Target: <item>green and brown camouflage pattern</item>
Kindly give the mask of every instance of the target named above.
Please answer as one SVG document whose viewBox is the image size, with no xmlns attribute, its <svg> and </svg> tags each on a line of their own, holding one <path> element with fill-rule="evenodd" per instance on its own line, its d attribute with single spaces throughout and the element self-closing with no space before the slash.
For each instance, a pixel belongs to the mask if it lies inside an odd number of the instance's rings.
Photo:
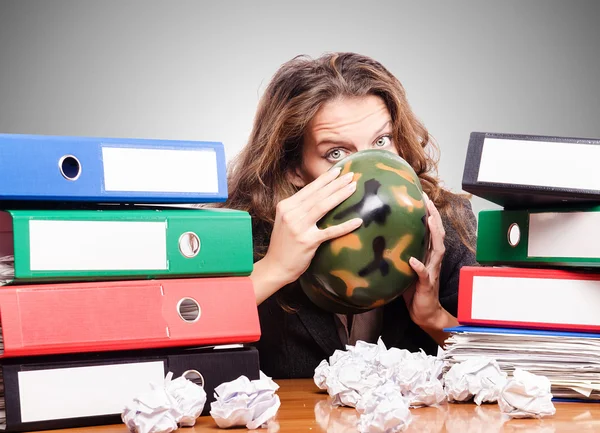
<svg viewBox="0 0 600 433">
<path fill-rule="evenodd" d="M 317 225 L 321 228 L 336 225 L 357 217 L 364 219 L 361 227 L 346 235 L 323 243 L 318 249 L 306 272 L 300 278 L 301 287 L 312 302 L 330 312 L 347 314 L 364 312 L 386 304 L 399 296 L 416 281 L 417 275 L 408 263 L 411 255 L 424 262 L 428 253 L 429 231 L 426 223 L 428 214 L 424 200 L 422 187 L 417 175 L 405 160 L 390 151 L 374 149 L 357 152 L 337 163 L 334 167 L 342 166 L 342 174 L 354 171 L 357 188 L 354 194 L 323 217 Z"/>
</svg>

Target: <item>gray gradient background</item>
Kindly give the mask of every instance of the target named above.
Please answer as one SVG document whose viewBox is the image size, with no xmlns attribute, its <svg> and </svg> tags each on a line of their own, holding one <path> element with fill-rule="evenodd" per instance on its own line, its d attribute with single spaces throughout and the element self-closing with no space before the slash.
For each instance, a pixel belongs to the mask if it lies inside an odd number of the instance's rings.
<svg viewBox="0 0 600 433">
<path fill-rule="evenodd" d="M 300 53 L 315 56 L 327 51 L 355 51 L 372 56 L 388 67 L 404 84 L 412 107 L 441 146 L 440 175 L 448 188 L 460 192 L 463 166 L 469 134 L 473 130 L 535 134 L 600 137 L 600 2 L 592 1 L 350 1 L 136 1 L 0 0 L 0 132 L 43 134 L 214 140 L 224 142 L 228 159 L 235 155 L 247 140 L 258 98 L 279 64 Z M 497 207 L 474 197 L 474 210 Z"/>
</svg>

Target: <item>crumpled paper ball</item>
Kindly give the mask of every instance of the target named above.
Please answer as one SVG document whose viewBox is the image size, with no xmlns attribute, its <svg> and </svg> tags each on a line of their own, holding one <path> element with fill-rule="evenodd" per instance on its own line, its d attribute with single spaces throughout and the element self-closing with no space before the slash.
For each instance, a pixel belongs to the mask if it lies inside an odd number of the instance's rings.
<svg viewBox="0 0 600 433">
<path fill-rule="evenodd" d="M 346 351 L 336 350 L 328 360 L 324 360 L 316 367 L 313 379 L 315 383 L 319 388 L 327 391 L 331 398 L 333 405 L 356 407 L 362 396 L 370 390 L 378 387 L 387 382 L 394 382 L 400 389 L 403 395 L 408 398 L 412 407 L 437 405 L 445 401 L 446 397 L 440 380 L 443 368 L 443 360 L 427 355 L 423 352 L 413 353 L 407 350 L 394 348 L 387 349 L 380 337 L 376 345 L 359 340 L 355 346 L 347 345 Z"/>
<path fill-rule="evenodd" d="M 387 350 L 380 339 L 378 344 L 374 344 L 358 341 L 355 346 L 347 345 L 346 351 L 336 350 L 328 361 L 324 360 L 315 368 L 314 381 L 319 388 L 327 391 L 331 398 L 333 406 L 342 406 L 355 407 L 365 390 L 378 386 L 382 381 L 374 362 L 380 352 Z"/>
<path fill-rule="evenodd" d="M 533 374 L 527 371 L 518 368 L 514 370 L 512 378 L 508 380 L 501 393 L 498 402 L 501 412 L 512 418 L 540 418 L 546 416 L 551 416 L 555 414 L 556 410 L 552 402 L 551 383 L 547 377 Z"/>
<path fill-rule="evenodd" d="M 360 433 L 395 433 L 405 430 L 410 424 L 412 419 L 409 407 L 409 401 L 402 394 L 398 386 L 392 382 L 386 382 L 376 388 L 367 391 L 356 406 L 356 409 L 360 416 L 357 428 Z"/>
<path fill-rule="evenodd" d="M 263 427 L 268 427 L 268 423 L 274 418 L 280 406 L 279 396 L 275 393 L 279 387 L 273 380 L 261 371 L 259 379 L 250 381 L 246 376 L 242 376 L 232 381 L 224 383 L 215 388 L 215 400 L 211 404 L 210 414 L 219 428 L 227 428 L 237 426 L 244 426 L 249 429 L 255 429 Z"/>
<path fill-rule="evenodd" d="M 493 403 L 497 401 L 507 381 L 507 374 L 501 370 L 496 360 L 491 358 L 483 357 L 470 358 L 465 361 L 453 365 L 444 376 L 444 387 L 449 401 L 463 402 L 472 399 L 478 405 L 487 402 Z"/>
<path fill-rule="evenodd" d="M 150 384 L 151 390 L 134 398 L 132 402 L 126 405 L 120 417 L 131 433 L 169 433 L 177 429 L 179 425 L 186 426 L 193 426 L 197 418 L 201 413 L 206 402 L 206 394 L 204 389 L 183 377 L 172 380 L 173 373 L 169 372 L 162 384 Z"/>
<path fill-rule="evenodd" d="M 205 390 L 200 386 L 183 377 L 180 377 L 166 383 L 166 392 L 174 399 L 179 410 L 182 414 L 178 421 L 178 425 L 182 427 L 190 427 L 195 425 L 197 419 L 201 414 L 204 408 L 207 398 Z"/>
<path fill-rule="evenodd" d="M 404 354 L 403 358 L 392 365 L 390 370 L 392 380 L 399 386 L 402 393 L 408 400 L 410 407 L 437 406 L 446 401 L 446 396 L 441 379 L 443 370 L 443 361 L 435 357 L 427 355 L 423 351 L 414 353 L 406 351 L 409 355 Z"/>
</svg>

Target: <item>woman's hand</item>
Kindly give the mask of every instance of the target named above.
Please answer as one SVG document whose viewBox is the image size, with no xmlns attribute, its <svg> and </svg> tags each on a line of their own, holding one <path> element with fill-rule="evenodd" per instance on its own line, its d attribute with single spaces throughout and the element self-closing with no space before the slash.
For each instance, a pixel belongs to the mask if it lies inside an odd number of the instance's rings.
<svg viewBox="0 0 600 433">
<path fill-rule="evenodd" d="M 337 168 L 326 172 L 292 196 L 278 203 L 268 250 L 264 258 L 256 263 L 252 275 L 258 305 L 263 301 L 285 285 L 298 279 L 308 267 L 319 245 L 324 241 L 344 235 L 358 228 L 363 223 L 359 217 L 340 224 L 323 229 L 317 228 L 317 222 L 329 211 L 349 197 L 356 189 L 356 182 L 352 182 L 353 173 L 348 173 L 338 178 L 341 169 Z"/>
<path fill-rule="evenodd" d="M 439 280 L 442 263 L 445 252 L 444 240 L 445 232 L 440 215 L 434 204 L 425 195 L 425 200 L 429 213 L 428 221 L 431 237 L 431 249 L 425 264 L 413 257 L 408 261 L 418 276 L 417 283 L 403 294 L 412 321 L 424 330 L 441 346 L 449 334 L 442 329 L 458 325 L 457 320 L 441 306 L 439 299 Z"/>
</svg>

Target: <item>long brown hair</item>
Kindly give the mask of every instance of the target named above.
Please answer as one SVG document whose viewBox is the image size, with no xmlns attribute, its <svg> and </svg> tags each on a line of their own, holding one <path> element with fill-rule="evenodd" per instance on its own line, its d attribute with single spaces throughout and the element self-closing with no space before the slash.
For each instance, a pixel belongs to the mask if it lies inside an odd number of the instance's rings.
<svg viewBox="0 0 600 433">
<path fill-rule="evenodd" d="M 255 234 L 255 248 L 258 259 L 265 254 L 275 217 L 277 203 L 295 193 L 299 189 L 290 182 L 286 173 L 301 164 L 301 147 L 306 126 L 325 102 L 338 97 L 376 95 L 383 99 L 391 115 L 394 142 L 400 155 L 411 165 L 420 179 L 423 188 L 440 212 L 456 229 L 463 243 L 473 251 L 474 247 L 473 229 L 467 225 L 454 194 L 442 188 L 437 178 L 437 160 L 438 148 L 426 129 L 413 113 L 407 101 L 403 86 L 382 64 L 368 57 L 354 53 L 330 53 L 315 59 L 304 56 L 298 56 L 282 65 L 272 79 L 259 102 L 248 144 L 230 163 L 228 179 L 229 199 L 220 206 L 247 211 L 252 217 Z"/>
</svg>

